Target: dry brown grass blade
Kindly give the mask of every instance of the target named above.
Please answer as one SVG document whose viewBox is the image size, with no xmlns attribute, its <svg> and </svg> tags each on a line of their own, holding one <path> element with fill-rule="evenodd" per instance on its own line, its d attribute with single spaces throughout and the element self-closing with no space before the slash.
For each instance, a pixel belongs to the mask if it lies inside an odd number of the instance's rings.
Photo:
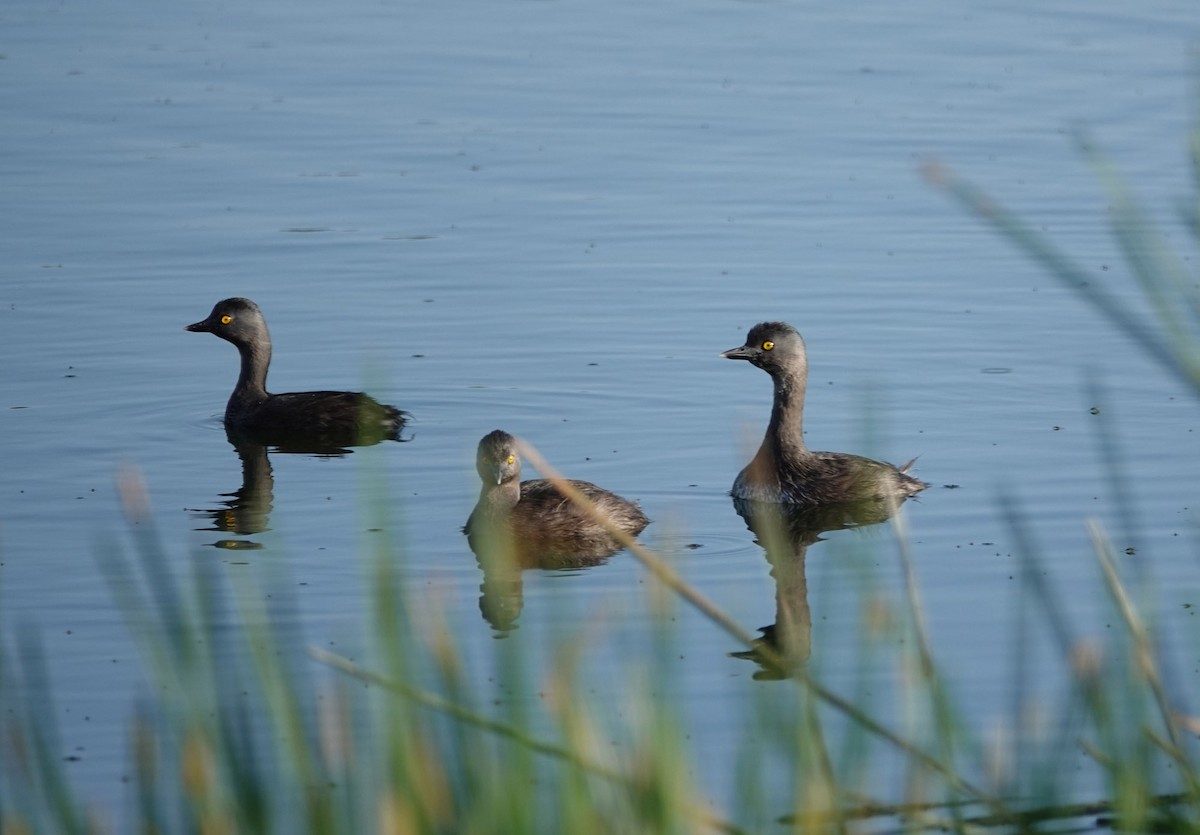
<svg viewBox="0 0 1200 835">
<path fill-rule="evenodd" d="M 565 477 L 549 464 L 531 444 L 519 438 L 515 440 L 520 454 L 591 519 L 601 525 L 657 578 L 704 614 L 747 648 L 762 652 L 763 647 L 756 647 L 752 636 L 710 600 L 680 577 L 664 560 L 631 536 L 615 527 L 597 508 L 575 489 Z M 873 734 L 887 741 L 931 771 L 940 775 L 953 789 L 980 800 L 998 813 L 1006 811 L 1002 803 L 968 781 L 937 758 L 923 751 L 882 725 L 851 702 L 825 688 L 814 680 L 802 669 L 794 669 L 792 677 L 829 706 L 833 707 Z"/>
</svg>

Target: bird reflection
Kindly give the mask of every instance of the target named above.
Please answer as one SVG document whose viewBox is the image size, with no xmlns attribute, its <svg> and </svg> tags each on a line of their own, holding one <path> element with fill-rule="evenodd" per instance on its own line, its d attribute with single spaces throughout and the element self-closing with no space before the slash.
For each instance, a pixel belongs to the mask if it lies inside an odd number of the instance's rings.
<svg viewBox="0 0 1200 835">
<path fill-rule="evenodd" d="M 482 617 L 501 637 L 517 628 L 517 621 L 524 605 L 522 573 L 526 570 L 539 569 L 565 572 L 582 570 L 603 564 L 621 548 L 615 545 L 587 552 L 558 550 L 545 547 L 546 543 L 535 543 L 534 547 L 515 542 L 502 531 L 495 531 L 492 535 L 472 533 L 467 539 L 483 575 L 480 591 L 479 606 Z"/>
<path fill-rule="evenodd" d="M 897 505 L 889 501 L 877 500 L 809 506 L 798 506 L 769 502 L 757 502 L 734 498 L 732 504 L 765 552 L 776 587 L 776 607 L 775 622 L 760 629 L 761 636 L 752 649 L 731 654 L 735 657 L 756 661 L 760 668 L 754 675 L 755 680 L 776 680 L 788 678 L 804 666 L 810 657 L 812 627 L 805 570 L 807 551 L 825 532 L 872 525 L 888 520 Z"/>
<path fill-rule="evenodd" d="M 343 457 L 353 451 L 340 443 L 342 439 L 316 434 L 289 436 L 283 444 L 266 444 L 261 436 L 226 427 L 226 436 L 241 462 L 242 485 L 233 492 L 219 494 L 219 503 L 216 507 L 190 510 L 199 518 L 208 520 L 210 525 L 196 530 L 208 530 L 236 536 L 249 536 L 269 531 L 269 517 L 273 507 L 274 477 L 268 453 L 313 455 L 319 457 Z M 222 538 L 212 543 L 214 547 L 230 550 L 255 550 L 263 547 L 261 543 L 245 539 Z M 379 444 L 379 439 L 356 445 L 365 446 Z"/>
<path fill-rule="evenodd" d="M 269 531 L 268 522 L 273 503 L 274 478 L 266 446 L 230 436 L 229 439 L 241 461 L 242 485 L 233 492 L 220 494 L 220 502 L 217 507 L 192 511 L 199 517 L 209 519 L 211 526 L 196 530 L 210 530 L 241 536 L 245 536 Z M 213 546 L 232 550 L 261 548 L 260 544 L 245 540 L 222 539 L 215 542 Z"/>
<path fill-rule="evenodd" d="M 227 438 L 235 448 L 245 445 L 266 447 L 274 453 L 309 455 L 319 457 L 345 457 L 353 452 L 353 447 L 375 446 L 385 440 L 407 442 L 412 438 L 402 436 L 397 429 L 395 433 L 384 435 L 351 434 L 337 429 L 319 429 L 311 431 L 275 430 L 264 432 L 239 428 L 230 428 L 227 424 L 226 429 Z"/>
</svg>

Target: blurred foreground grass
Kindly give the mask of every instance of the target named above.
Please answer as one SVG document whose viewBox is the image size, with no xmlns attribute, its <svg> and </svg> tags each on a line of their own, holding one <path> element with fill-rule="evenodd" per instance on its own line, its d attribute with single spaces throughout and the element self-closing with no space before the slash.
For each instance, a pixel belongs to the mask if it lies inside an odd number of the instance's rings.
<svg viewBox="0 0 1200 835">
<path fill-rule="evenodd" d="M 403 551 L 384 537 L 373 544 L 371 594 L 361 625 L 367 648 L 358 660 L 295 645 L 289 600 L 243 583 L 228 589 L 215 564 L 197 558 L 184 578 L 171 575 L 151 525 L 142 486 L 131 474 L 120 485 L 133 537 L 133 553 L 101 553 L 113 597 L 138 644 L 151 695 L 129 720 L 129 795 L 99 809 L 82 802 L 65 771 L 48 691 L 46 664 L 33 631 L 6 637 L 0 652 L 0 834 L 46 832 L 233 833 L 670 833 L 945 829 L 957 832 L 1091 828 L 1101 821 L 1128 831 L 1200 832 L 1200 777 L 1193 738 L 1200 727 L 1168 685 L 1153 627 L 1145 621 L 1101 527 L 1091 526 L 1098 571 L 1106 581 L 1118 629 L 1102 645 L 1088 642 L 1065 620 L 1015 501 L 1001 499 L 1021 561 L 1023 615 L 1052 634 L 1071 685 L 1041 734 L 1017 733 L 990 742 L 953 703 L 953 675 L 941 670 L 927 636 L 901 515 L 894 517 L 898 558 L 908 581 L 902 612 L 865 595 L 854 652 L 860 669 L 892 663 L 902 684 L 888 705 L 877 705 L 862 688 L 849 695 L 833 692 L 805 663 L 787 663 L 786 650 L 753 638 L 647 548 L 629 543 L 648 573 L 661 627 L 620 676 L 623 705 L 600 704 L 579 673 L 588 645 L 579 634 L 553 638 L 547 677 L 535 678 L 516 641 L 495 641 L 496 693 L 475 692 L 454 636 L 426 610 L 417 618 L 398 563 Z M 1085 147 L 1112 196 L 1114 232 L 1157 320 L 1140 320 L 1072 260 L 977 189 L 942 168 L 929 167 L 928 176 L 1087 299 L 1200 394 L 1200 292 L 1183 256 L 1170 250 L 1103 159 Z M 746 718 L 739 754 L 727 763 L 732 802 L 710 796 L 697 777 L 697 757 L 671 695 L 671 609 L 694 605 L 739 644 L 791 679 Z M 883 758 L 900 763 L 902 789 L 878 786 L 872 763 Z M 369 493 L 369 512 L 386 528 L 383 492 Z M 1089 780 L 1073 773 L 1081 748 L 1096 772 Z M 556 473 L 528 447 L 526 458 L 552 479 Z M 899 627 L 913 638 L 898 644 L 881 636 Z M 1200 235 L 1194 206 L 1184 217 L 1194 240 Z M 1081 803 L 1080 783 L 1104 789 Z M 907 717 L 901 730 L 887 724 L 896 715 Z"/>
</svg>

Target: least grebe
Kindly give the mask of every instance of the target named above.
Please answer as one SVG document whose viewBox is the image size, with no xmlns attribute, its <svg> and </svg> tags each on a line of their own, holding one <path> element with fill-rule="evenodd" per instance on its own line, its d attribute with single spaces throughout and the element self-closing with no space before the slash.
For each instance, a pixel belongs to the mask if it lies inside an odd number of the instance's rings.
<svg viewBox="0 0 1200 835">
<path fill-rule="evenodd" d="M 927 484 L 908 474 L 913 460 L 901 467 L 852 454 L 809 450 L 804 439 L 802 422 L 808 370 L 805 345 L 799 333 L 791 326 L 782 322 L 763 322 L 749 330 L 745 345 L 721 353 L 724 358 L 745 360 L 769 373 L 775 386 L 773 408 L 763 442 L 751 462 L 738 474 L 731 491 L 734 498 L 752 501 L 808 505 L 869 501 L 901 501 L 926 488 Z"/>
<path fill-rule="evenodd" d="M 267 443 L 303 440 L 310 437 L 336 445 L 353 445 L 374 443 L 384 439 L 396 439 L 407 417 L 406 413 L 358 392 L 322 391 L 270 394 L 265 387 L 271 356 L 271 340 L 265 320 L 258 306 L 250 299 L 235 297 L 219 301 L 205 320 L 186 326 L 187 331 L 212 333 L 236 346 L 241 356 L 240 376 L 226 406 L 225 426 L 251 434 Z"/>
<path fill-rule="evenodd" d="M 512 549 L 520 563 L 526 566 L 555 567 L 579 566 L 609 556 L 620 547 L 604 527 L 590 517 L 545 479 L 520 481 L 521 463 L 515 440 L 510 434 L 497 430 L 483 437 L 478 445 L 476 466 L 482 482 L 479 500 L 463 528 L 476 555 L 492 541 Z M 570 480 L 570 484 L 599 509 L 613 525 L 632 536 L 641 532 L 650 521 L 636 504 L 586 481 Z"/>
</svg>

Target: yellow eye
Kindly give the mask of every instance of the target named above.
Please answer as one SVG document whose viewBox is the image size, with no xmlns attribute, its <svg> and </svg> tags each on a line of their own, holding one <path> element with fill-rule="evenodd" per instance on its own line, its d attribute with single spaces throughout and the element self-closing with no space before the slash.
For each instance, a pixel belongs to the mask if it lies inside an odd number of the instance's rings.
<svg viewBox="0 0 1200 835">
<path fill-rule="evenodd" d="M 763 342 L 762 347 L 763 351 L 769 351 L 773 349 L 774 345 L 772 341 L 768 340 Z"/>
<path fill-rule="evenodd" d="M 222 316 L 220 320 L 222 324 L 227 325 L 233 320 L 233 317 L 227 314 Z"/>
<path fill-rule="evenodd" d="M 514 463 L 515 461 L 515 455 L 511 454 L 510 454 L 507 459 L 506 463 L 510 465 Z"/>
</svg>

